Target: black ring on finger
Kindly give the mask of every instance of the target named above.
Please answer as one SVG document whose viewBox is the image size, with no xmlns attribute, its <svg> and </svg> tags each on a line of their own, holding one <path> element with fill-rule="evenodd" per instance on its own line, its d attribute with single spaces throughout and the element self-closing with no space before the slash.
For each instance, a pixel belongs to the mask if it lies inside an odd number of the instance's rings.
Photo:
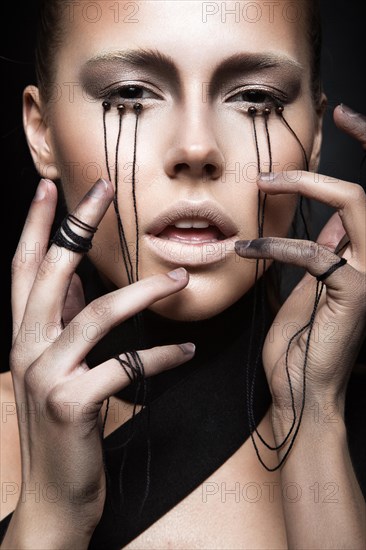
<svg viewBox="0 0 366 550">
<path fill-rule="evenodd" d="M 326 272 L 321 275 L 316 277 L 316 279 L 320 282 L 322 282 L 338 269 L 347 263 L 347 261 L 346 259 L 342 257 L 338 262 L 330 267 Z"/>
<path fill-rule="evenodd" d="M 55 234 L 51 242 L 51 243 L 56 245 L 78 253 L 87 253 L 92 247 L 92 240 L 97 228 L 89 225 L 72 214 L 68 214 L 64 219 Z M 74 232 L 70 227 L 70 223 L 91 234 L 89 237 L 83 237 Z"/>
</svg>

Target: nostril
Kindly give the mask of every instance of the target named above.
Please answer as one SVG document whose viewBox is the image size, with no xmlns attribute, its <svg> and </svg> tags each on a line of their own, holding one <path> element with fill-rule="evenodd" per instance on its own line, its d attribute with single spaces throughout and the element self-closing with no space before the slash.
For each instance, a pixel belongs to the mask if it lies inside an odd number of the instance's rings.
<svg viewBox="0 0 366 550">
<path fill-rule="evenodd" d="M 182 162 L 176 162 L 171 164 L 170 167 L 167 164 L 166 170 L 169 176 L 173 178 L 180 176 L 193 177 L 196 179 L 201 179 L 205 180 L 210 179 L 217 179 L 220 175 L 220 163 L 210 161 L 210 162 L 199 161 L 193 159 L 192 161 Z"/>
<path fill-rule="evenodd" d="M 210 177 L 214 176 L 215 172 L 216 172 L 217 168 L 215 165 L 211 164 L 206 164 L 203 168 L 203 175 L 209 176 Z"/>
<path fill-rule="evenodd" d="M 189 167 L 187 163 L 179 163 L 175 165 L 175 173 L 178 174 L 185 171 L 189 170 Z"/>
</svg>

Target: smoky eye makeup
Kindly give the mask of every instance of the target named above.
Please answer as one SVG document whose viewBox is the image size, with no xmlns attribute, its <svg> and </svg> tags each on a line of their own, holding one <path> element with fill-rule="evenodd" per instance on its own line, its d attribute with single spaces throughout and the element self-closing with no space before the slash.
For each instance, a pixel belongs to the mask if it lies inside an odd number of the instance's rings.
<svg viewBox="0 0 366 550">
<path fill-rule="evenodd" d="M 273 82 L 273 79 L 253 78 L 244 77 L 235 81 L 222 86 L 220 98 L 223 103 L 230 103 L 238 106 L 240 103 L 260 105 L 272 105 L 281 104 L 285 105 L 295 101 L 301 92 L 301 81 L 298 79 L 287 81 L 284 79 L 279 82 Z"/>
<path fill-rule="evenodd" d="M 159 87 L 152 83 L 138 78 L 126 78 L 125 74 L 121 75 L 120 80 L 116 80 L 116 73 L 113 73 L 113 79 L 109 78 L 104 75 L 88 75 L 88 78 L 82 79 L 81 83 L 84 90 L 92 99 L 110 99 L 112 102 L 114 99 L 133 100 L 140 100 L 151 99 L 160 100 L 164 99 L 163 94 Z"/>
<path fill-rule="evenodd" d="M 101 61 L 97 63 L 85 64 L 81 71 L 79 79 L 83 89 L 87 95 L 94 99 L 98 99 L 112 97 L 116 96 L 121 90 L 122 96 L 126 99 L 162 99 L 166 98 L 169 92 L 174 93 L 175 84 L 163 75 L 159 74 L 153 67 L 131 67 L 130 65 L 117 61 Z"/>
</svg>

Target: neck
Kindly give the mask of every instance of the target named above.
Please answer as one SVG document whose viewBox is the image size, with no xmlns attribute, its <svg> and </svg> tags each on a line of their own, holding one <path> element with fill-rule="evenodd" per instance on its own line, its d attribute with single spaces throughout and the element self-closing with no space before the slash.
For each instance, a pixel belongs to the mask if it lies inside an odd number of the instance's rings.
<svg viewBox="0 0 366 550">
<path fill-rule="evenodd" d="M 195 371 L 204 362 L 214 362 L 215 358 L 233 347 L 240 348 L 244 345 L 242 360 L 245 364 L 245 351 L 248 347 L 255 298 L 253 289 L 232 305 L 222 312 L 208 319 L 196 321 L 178 321 L 168 319 L 150 310 L 145 310 L 136 316 L 125 321 L 115 328 L 95 346 L 87 358 L 88 365 L 92 367 L 113 356 L 131 350 L 147 349 L 155 346 L 192 341 L 196 346 L 196 353 L 192 360 L 182 365 L 149 378 L 150 394 L 152 400 L 167 389 Z M 86 297 L 88 302 L 107 291 L 104 283 L 93 266 L 89 263 L 83 268 L 88 270 L 80 275 L 86 282 Z M 121 398 L 134 402 L 136 397 L 134 385 L 130 385 L 119 394 Z M 257 319 L 255 331 L 265 326 L 258 327 Z"/>
</svg>

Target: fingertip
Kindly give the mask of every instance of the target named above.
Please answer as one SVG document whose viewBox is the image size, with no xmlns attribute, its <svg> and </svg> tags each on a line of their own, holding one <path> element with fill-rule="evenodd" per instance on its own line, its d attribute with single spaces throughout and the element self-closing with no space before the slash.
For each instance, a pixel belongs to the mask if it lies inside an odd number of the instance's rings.
<svg viewBox="0 0 366 550">
<path fill-rule="evenodd" d="M 342 103 L 334 109 L 333 118 L 334 122 L 338 129 L 343 131 L 352 137 L 358 140 L 365 149 L 366 147 L 366 116 L 362 114 L 357 112 L 346 105 Z"/>
<path fill-rule="evenodd" d="M 195 353 L 196 348 L 195 344 L 191 342 L 187 342 L 187 343 L 178 344 L 178 346 L 183 352 L 185 356 L 193 356 Z"/>
<path fill-rule="evenodd" d="M 281 175 L 278 171 L 277 173 L 273 172 L 260 172 L 258 175 L 257 180 L 257 184 L 262 185 L 273 184 L 281 180 Z"/>
<path fill-rule="evenodd" d="M 251 246 L 252 240 L 239 240 L 234 243 L 234 248 L 235 252 L 239 255 L 245 254 L 245 251 Z"/>
<path fill-rule="evenodd" d="M 183 267 L 180 267 L 167 273 L 167 276 L 175 281 L 182 281 L 187 280 L 189 279 L 189 275 L 187 270 Z"/>
<path fill-rule="evenodd" d="M 333 118 L 336 125 L 341 129 L 346 129 L 354 127 L 356 121 L 364 119 L 365 117 L 359 113 L 343 103 L 338 104 L 333 111 Z"/>
<path fill-rule="evenodd" d="M 41 178 L 38 184 L 35 194 L 33 198 L 33 202 L 40 202 L 45 199 L 50 197 L 50 194 L 52 197 L 52 191 L 55 187 L 55 184 L 50 180 L 46 178 Z"/>
<path fill-rule="evenodd" d="M 93 185 L 86 194 L 87 197 L 92 197 L 99 200 L 103 198 L 106 199 L 112 199 L 114 195 L 114 190 L 112 185 L 110 181 L 102 178 L 99 178 Z"/>
<path fill-rule="evenodd" d="M 358 113 L 351 108 L 344 104 L 345 103 L 340 103 L 337 107 L 338 110 L 344 115 L 352 117 L 357 116 L 360 114 Z"/>
</svg>

